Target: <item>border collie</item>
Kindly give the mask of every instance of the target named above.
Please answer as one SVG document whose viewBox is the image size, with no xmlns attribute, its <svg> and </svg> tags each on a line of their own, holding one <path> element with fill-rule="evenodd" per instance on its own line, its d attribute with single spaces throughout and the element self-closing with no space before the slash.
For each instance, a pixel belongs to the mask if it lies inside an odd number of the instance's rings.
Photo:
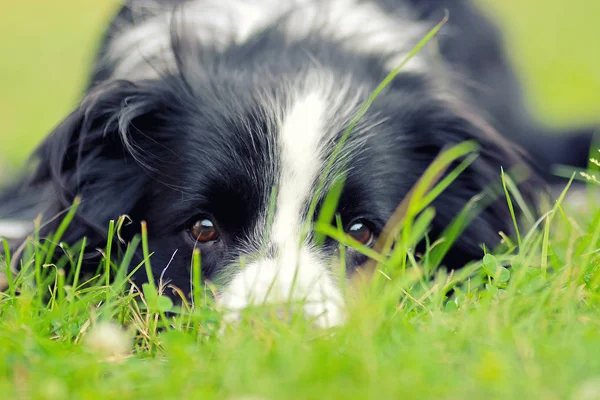
<svg viewBox="0 0 600 400">
<path fill-rule="evenodd" d="M 3 235 L 23 238 L 29 233 L 6 221 L 44 215 L 43 236 L 57 228 L 56 216 L 68 209 L 77 195 L 83 200 L 63 240 L 73 243 L 87 236 L 91 267 L 101 256 L 94 250 L 105 243 L 109 221 L 125 214 L 134 222 L 121 232 L 125 242 L 140 232 L 140 222 L 146 220 L 154 274 L 187 292 L 191 291 L 190 261 L 195 248 L 201 252 L 203 278 L 220 283 L 217 303 L 235 313 L 255 303 L 304 300 L 303 312 L 319 326 L 332 326 L 344 321 L 344 309 L 336 277 L 335 258 L 340 245 L 331 239 L 319 244 L 302 230 L 315 219 L 308 206 L 317 195 L 318 205 L 341 173 L 346 177 L 337 209 L 347 235 L 371 247 L 394 211 L 441 149 L 470 139 L 479 142 L 479 158 L 435 201 L 436 215 L 428 235 L 435 240 L 472 197 L 487 192 L 491 183 L 499 181 L 500 171 L 520 166 L 531 173 L 521 189 L 527 198 L 534 199 L 554 163 L 585 166 L 590 134 L 553 137 L 530 120 L 522 103 L 519 85 L 507 61 L 497 31 L 469 1 L 460 0 L 128 0 L 112 22 L 103 41 L 85 97 L 35 152 L 36 170 L 5 191 L 0 201 Z M 489 201 L 448 253 L 443 264 L 453 269 L 482 256 L 482 243 L 491 248 L 499 243 L 498 231 L 510 232 L 512 223 L 505 201 Z M 447 12 L 450 18 L 435 39 L 414 56 L 376 99 L 350 135 L 330 173 L 324 168 L 352 119 L 378 85 Z M 347 271 L 359 270 L 368 259 L 348 248 Z M 316 193 L 317 184 L 322 178 L 326 190 Z M 146 273 L 139 273 L 137 283 L 146 281 Z"/>
</svg>

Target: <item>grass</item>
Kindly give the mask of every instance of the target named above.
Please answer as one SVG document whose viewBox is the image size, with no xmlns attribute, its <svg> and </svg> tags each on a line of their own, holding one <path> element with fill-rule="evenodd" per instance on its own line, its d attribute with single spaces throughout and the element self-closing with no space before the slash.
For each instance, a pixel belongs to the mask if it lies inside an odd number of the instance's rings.
<svg viewBox="0 0 600 400">
<path fill-rule="evenodd" d="M 155 282 L 133 291 L 127 279 L 130 269 L 149 268 L 150 256 L 144 234 L 131 243 L 130 252 L 141 245 L 146 260 L 138 266 L 130 266 L 130 253 L 119 260 L 106 248 L 96 276 L 85 278 L 78 273 L 82 258 L 81 244 L 59 247 L 61 230 L 49 241 L 29 240 L 23 271 L 9 275 L 10 288 L 0 295 L 0 388 L 5 398 L 50 399 L 83 398 L 222 398 L 226 399 L 421 398 L 453 399 L 470 398 L 596 399 L 600 394 L 600 273 L 599 268 L 600 212 L 596 210 L 581 219 L 562 205 L 562 196 L 530 230 L 522 231 L 520 247 L 507 240 L 499 250 L 450 275 L 427 257 L 418 263 L 410 247 L 425 234 L 420 221 L 443 180 L 436 181 L 436 173 L 473 149 L 466 143 L 449 150 L 424 176 L 434 177 L 419 184 L 407 210 L 425 210 L 420 213 L 406 212 L 397 232 L 396 247 L 383 254 L 371 280 L 353 280 L 346 293 L 349 319 L 346 325 L 328 330 L 315 329 L 303 317 L 290 315 L 284 322 L 262 309 L 248 310 L 237 326 L 222 326 L 221 311 L 212 304 L 209 285 L 194 293 L 194 305 L 177 306 L 161 295 Z M 69 255 L 56 264 L 46 263 L 57 249 Z M 112 284 L 106 285 L 109 270 L 117 271 Z M 195 257 L 193 269 L 198 281 L 199 259 Z M 118 223 L 111 223 L 110 236 L 116 234 Z M 449 234 L 445 239 L 452 241 L 457 235 Z M 322 232 L 335 236 L 336 229 Z M 64 218 L 67 225 L 73 211 Z"/>
<path fill-rule="evenodd" d="M 558 199 L 539 220 L 522 229 L 514 240 L 507 237 L 501 247 L 461 270 L 450 274 L 438 266 L 446 248 L 460 233 L 478 199 L 474 199 L 446 233 L 444 242 L 433 243 L 421 259 L 413 251 L 415 243 L 422 239 L 435 212 L 429 205 L 450 181 L 441 175 L 455 159 L 464 160 L 444 176 L 453 178 L 472 160 L 473 144 L 465 143 L 447 151 L 431 165 L 388 227 L 389 239 L 374 250 L 361 248 L 334 227 L 321 223 L 316 229 L 376 258 L 371 279 L 357 280 L 346 288 L 349 320 L 343 327 L 317 331 L 303 317 L 291 315 L 286 322 L 274 317 L 268 310 L 249 310 L 237 326 L 223 326 L 221 312 L 211 301 L 211 285 L 196 285 L 193 305 L 175 306 L 161 294 L 159 281 L 133 290 L 128 280 L 131 269 L 149 269 L 151 258 L 145 235 L 134 239 L 123 257 L 117 258 L 109 240 L 96 275 L 89 277 L 79 274 L 85 242 L 67 246 L 60 239 L 77 206 L 77 202 L 51 240 L 41 240 L 35 234 L 28 242 L 22 271 L 13 275 L 7 268 L 9 289 L 0 295 L 0 392 L 5 398 L 48 399 L 85 398 L 221 398 L 225 399 L 422 398 L 451 399 L 470 398 L 600 399 L 600 258 L 600 209 L 574 210 Z M 507 174 L 503 186 L 510 211 L 526 207 Z M 200 256 L 196 253 L 192 265 L 194 282 L 200 282 Z M 146 259 L 139 265 L 130 265 L 134 249 L 141 248 Z M 121 221 L 111 222 L 109 238 L 117 234 Z M 52 264 L 56 252 L 67 255 Z M 7 251 L 4 264 L 10 264 L 11 256 Z"/>
</svg>

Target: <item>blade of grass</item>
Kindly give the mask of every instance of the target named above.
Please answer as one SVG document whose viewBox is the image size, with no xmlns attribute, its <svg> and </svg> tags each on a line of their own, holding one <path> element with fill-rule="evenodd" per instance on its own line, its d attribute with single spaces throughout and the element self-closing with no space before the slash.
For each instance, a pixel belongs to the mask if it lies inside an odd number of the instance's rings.
<svg viewBox="0 0 600 400">
<path fill-rule="evenodd" d="M 509 174 L 504 174 L 505 183 L 510 193 L 521 210 L 525 219 L 531 223 L 535 221 L 534 215 L 529 206 L 523 197 L 517 186 Z"/>
<path fill-rule="evenodd" d="M 147 224 L 144 220 L 141 223 L 141 233 L 142 249 L 144 257 L 144 264 L 146 272 L 148 283 L 153 290 L 155 294 L 158 294 L 156 290 L 155 282 L 151 265 L 150 258 L 150 254 L 148 244 L 148 239 Z"/>
<path fill-rule="evenodd" d="M 49 242 L 49 247 L 46 252 L 46 256 L 44 260 L 44 264 L 49 264 L 52 260 L 56 248 L 74 217 L 80 205 L 81 201 L 80 197 L 75 197 L 73 203 L 54 234 L 53 233 L 52 237 Z"/>
<path fill-rule="evenodd" d="M 343 298 L 345 298 L 346 292 L 346 267 L 347 269 L 346 260 L 346 248 L 340 241 L 339 246 L 339 264 L 340 262 L 339 270 L 340 268 L 339 274 L 340 290 L 342 294 Z M 340 214 L 336 214 L 336 223 L 339 235 L 344 235 L 344 229 Z"/>
<path fill-rule="evenodd" d="M 476 154 L 471 154 L 464 159 L 456 168 L 449 173 L 432 189 L 427 194 L 423 199 L 422 202 L 425 208 L 429 205 L 450 186 L 450 184 L 456 180 L 460 174 L 464 172 L 475 160 L 479 156 Z M 476 152 L 476 146 L 471 150 Z"/>
<path fill-rule="evenodd" d="M 519 226 L 514 209 L 511 197 L 507 187 L 507 182 L 506 175 L 503 168 L 501 168 L 501 177 L 503 188 L 511 217 L 515 231 L 516 236 L 519 249 L 522 245 L 521 236 L 519 230 Z"/>
<path fill-rule="evenodd" d="M 388 274 L 393 274 L 394 267 L 398 265 L 402 266 L 400 273 L 405 273 L 405 268 L 403 262 L 406 258 L 408 250 L 413 248 L 419 242 L 423 239 L 433 220 L 436 213 L 434 208 L 427 208 L 418 217 L 414 225 L 409 241 L 405 244 L 400 238 L 396 243 L 390 256 L 386 263 L 392 268 L 392 271 L 388 271 Z"/>
<path fill-rule="evenodd" d="M 345 174 L 341 174 L 343 175 L 338 177 L 332 187 L 329 191 L 323 203 L 317 220 L 317 224 L 329 224 L 332 220 L 335 214 L 338 204 L 345 182 Z M 326 236 L 321 232 L 315 232 L 315 244 L 318 246 L 322 244 Z"/>
<path fill-rule="evenodd" d="M 108 289 L 110 287 L 111 269 L 111 257 L 113 237 L 115 230 L 115 221 L 110 219 L 109 226 L 107 236 L 107 240 L 106 251 L 104 252 L 105 276 L 105 284 Z M 107 291 L 107 296 L 110 296 L 110 291 Z"/>
<path fill-rule="evenodd" d="M 82 240 L 82 244 L 78 258 L 73 278 L 72 289 L 69 294 L 68 301 L 70 305 L 71 314 L 73 314 L 73 310 L 75 306 L 75 295 L 78 288 L 84 256 L 86 244 L 87 244 L 87 239 L 85 236 Z"/>
<path fill-rule="evenodd" d="M 542 243 L 541 256 L 541 263 L 542 275 L 545 280 L 547 278 L 548 258 L 549 234 L 550 236 L 550 217 L 545 217 L 545 223 Z"/>
<path fill-rule="evenodd" d="M 201 301 L 202 292 L 201 275 L 201 254 L 199 249 L 194 249 L 193 256 L 192 265 L 192 269 L 193 301 L 193 305 L 195 309 L 200 307 Z"/>
<path fill-rule="evenodd" d="M 11 253 L 8 241 L 6 239 L 2 239 L 4 253 L 3 253 L 5 264 L 6 264 L 5 269 L 5 273 L 7 281 L 8 289 L 10 296 L 14 297 L 16 293 L 15 283 L 13 279 L 13 272 L 11 267 L 12 265 Z"/>
</svg>

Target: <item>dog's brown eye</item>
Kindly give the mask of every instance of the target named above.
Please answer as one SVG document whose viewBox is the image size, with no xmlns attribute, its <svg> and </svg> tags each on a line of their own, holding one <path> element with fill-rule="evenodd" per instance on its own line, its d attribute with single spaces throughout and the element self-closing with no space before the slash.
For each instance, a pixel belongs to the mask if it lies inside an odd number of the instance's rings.
<svg viewBox="0 0 600 400">
<path fill-rule="evenodd" d="M 198 242 L 205 243 L 209 242 L 214 241 L 218 238 L 218 232 L 215 225 L 211 219 L 206 218 L 196 222 L 192 227 L 190 231 L 192 235 Z"/>
<path fill-rule="evenodd" d="M 359 219 L 354 221 L 348 225 L 346 232 L 349 236 L 358 242 L 366 246 L 369 246 L 373 243 L 375 236 L 371 227 L 370 224 L 365 221 Z"/>
</svg>

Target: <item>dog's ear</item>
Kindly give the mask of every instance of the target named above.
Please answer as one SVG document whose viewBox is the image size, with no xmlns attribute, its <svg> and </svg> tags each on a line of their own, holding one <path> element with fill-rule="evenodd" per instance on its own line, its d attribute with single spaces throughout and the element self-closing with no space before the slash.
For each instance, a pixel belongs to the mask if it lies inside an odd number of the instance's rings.
<svg viewBox="0 0 600 400">
<path fill-rule="evenodd" d="M 538 196 L 544 185 L 540 178 L 531 170 L 528 156 L 521 148 L 503 138 L 491 125 L 465 105 L 458 102 L 452 102 L 444 106 L 434 119 L 435 125 L 432 129 L 429 146 L 439 152 L 446 147 L 468 140 L 475 141 L 479 146 L 477 158 L 449 187 L 435 202 L 437 214 L 433 232 L 436 238 L 457 216 L 467 204 L 472 205 L 471 215 L 472 220 L 444 260 L 446 265 L 453 268 L 461 267 L 471 260 L 483 256 L 482 244 L 486 244 L 490 250 L 500 242 L 500 231 L 510 236 L 514 231 L 514 225 L 503 188 L 502 170 L 515 181 L 522 197 L 530 207 L 534 215 L 537 209 Z M 521 210 L 515 205 L 516 216 L 521 217 Z"/>
<path fill-rule="evenodd" d="M 17 204 L 24 201 L 35 206 L 30 208 L 43 213 L 43 235 L 56 229 L 62 218 L 55 218 L 67 210 L 78 195 L 81 201 L 76 215 L 64 236 L 64 240 L 74 242 L 86 235 L 91 246 L 100 246 L 105 238 L 109 220 L 133 212 L 136 204 L 144 195 L 153 165 L 153 160 L 148 156 L 155 153 L 151 147 L 158 145 L 159 140 L 153 137 L 152 129 L 156 130 L 161 125 L 154 112 L 161 109 L 161 97 L 143 85 L 123 81 L 97 87 L 83 100 L 78 108 L 64 120 L 40 146 L 34 154 L 37 165 L 31 177 L 12 191 L 12 203 Z"/>
</svg>

